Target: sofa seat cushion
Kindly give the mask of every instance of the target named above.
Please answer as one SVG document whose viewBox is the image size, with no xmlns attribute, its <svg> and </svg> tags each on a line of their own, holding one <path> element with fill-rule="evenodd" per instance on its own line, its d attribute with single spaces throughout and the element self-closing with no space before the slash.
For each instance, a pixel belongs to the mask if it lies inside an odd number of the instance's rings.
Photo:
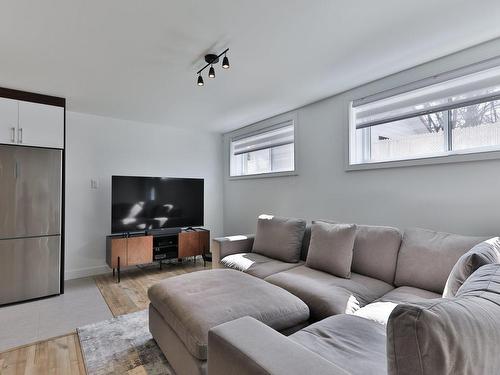
<svg viewBox="0 0 500 375">
<path fill-rule="evenodd" d="M 413 287 L 399 287 L 394 289 L 380 297 L 377 301 L 387 302 L 406 303 L 413 303 L 417 304 L 421 302 L 425 302 L 430 299 L 441 298 L 441 295 L 427 290 Z"/>
<path fill-rule="evenodd" d="M 363 307 L 355 312 L 354 315 L 362 317 L 373 321 L 385 326 L 387 323 L 390 315 L 396 306 L 401 303 L 419 304 L 417 303 L 427 302 L 432 299 L 441 298 L 439 294 L 418 288 L 408 287 L 399 287 L 387 293 L 375 301 Z"/>
<path fill-rule="evenodd" d="M 376 374 L 387 374 L 386 338 L 385 327 L 368 320 L 355 316 L 343 314 L 327 318 L 309 326 L 293 334 L 289 338 L 345 370 L 349 374 L 355 375 Z"/>
<path fill-rule="evenodd" d="M 486 238 L 466 236 L 415 228 L 411 229 L 405 230 L 397 261 L 397 266 L 394 284 L 397 286 L 410 286 L 424 289 L 442 294 L 448 277 L 455 264 L 461 256 Z"/>
<path fill-rule="evenodd" d="M 303 260 L 298 263 L 288 263 L 273 259 L 257 253 L 241 253 L 239 254 L 233 254 L 225 257 L 220 261 L 225 267 L 242 271 L 256 277 L 264 278 L 273 274 L 293 268 L 303 264 Z"/>
<path fill-rule="evenodd" d="M 308 305 L 311 313 L 312 320 L 319 320 L 333 315 L 347 313 L 353 313 L 361 307 L 373 301 L 393 289 L 391 285 L 382 281 L 358 274 L 352 273 L 350 279 L 340 278 L 321 271 L 315 270 L 304 265 L 292 269 L 269 276 L 265 280 L 275 285 L 282 287 L 298 297 Z"/>
<path fill-rule="evenodd" d="M 151 287 L 147 292 L 152 305 L 176 334 L 193 356 L 204 361 L 207 357 L 207 345 L 209 329 L 223 323 L 245 316 L 250 316 L 279 331 L 284 331 L 305 323 L 309 318 L 309 309 L 302 301 L 282 288 L 277 287 L 260 279 L 235 270 L 225 269 L 215 269 L 195 272 L 165 279 Z"/>
</svg>

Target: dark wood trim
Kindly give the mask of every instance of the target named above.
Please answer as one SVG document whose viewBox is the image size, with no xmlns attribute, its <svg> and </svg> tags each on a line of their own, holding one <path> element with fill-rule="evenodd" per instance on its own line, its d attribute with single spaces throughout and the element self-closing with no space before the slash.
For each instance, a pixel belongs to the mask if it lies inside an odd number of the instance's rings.
<svg viewBox="0 0 500 375">
<path fill-rule="evenodd" d="M 64 115 L 63 138 L 62 167 L 62 175 L 61 198 L 62 202 L 61 207 L 61 247 L 60 264 L 61 268 L 60 273 L 60 294 L 64 294 L 65 278 L 65 204 L 66 182 L 66 110 L 65 99 L 63 99 L 64 103 Z"/>
<path fill-rule="evenodd" d="M 47 95 L 27 92 L 13 89 L 5 88 L 0 87 L 0 97 L 36 103 L 56 106 L 65 108 L 66 104 L 66 99 L 64 98 Z"/>
</svg>

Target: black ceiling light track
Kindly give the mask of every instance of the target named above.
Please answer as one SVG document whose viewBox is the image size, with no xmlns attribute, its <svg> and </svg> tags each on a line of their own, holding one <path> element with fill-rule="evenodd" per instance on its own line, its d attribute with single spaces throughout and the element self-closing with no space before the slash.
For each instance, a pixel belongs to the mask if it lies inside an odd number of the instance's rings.
<svg viewBox="0 0 500 375">
<path fill-rule="evenodd" d="M 230 66 L 229 61 L 227 54 L 229 47 L 219 54 L 209 54 L 205 55 L 204 60 L 205 58 L 206 65 L 202 68 L 196 73 L 198 77 L 197 80 L 197 86 L 204 86 L 204 80 L 203 82 L 202 72 L 208 67 L 210 67 L 208 75 L 209 78 L 215 78 L 215 71 L 214 64 L 216 64 L 220 61 L 220 57 L 224 56 L 222 63 L 222 68 L 227 70 Z"/>
</svg>

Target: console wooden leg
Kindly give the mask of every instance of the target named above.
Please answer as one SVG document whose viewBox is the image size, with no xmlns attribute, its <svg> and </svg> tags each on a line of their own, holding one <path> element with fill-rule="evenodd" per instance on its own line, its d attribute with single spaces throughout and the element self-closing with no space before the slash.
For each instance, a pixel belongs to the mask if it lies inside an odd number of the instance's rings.
<svg viewBox="0 0 500 375">
<path fill-rule="evenodd" d="M 115 276 L 115 268 L 112 269 L 113 279 Z"/>
<path fill-rule="evenodd" d="M 120 258 L 118 255 L 117 262 L 117 282 L 120 283 Z"/>
</svg>

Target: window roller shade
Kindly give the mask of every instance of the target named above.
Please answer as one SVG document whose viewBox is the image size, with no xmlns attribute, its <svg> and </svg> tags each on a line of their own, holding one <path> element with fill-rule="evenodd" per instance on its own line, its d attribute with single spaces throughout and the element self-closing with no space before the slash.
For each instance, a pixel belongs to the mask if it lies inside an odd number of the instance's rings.
<svg viewBox="0 0 500 375">
<path fill-rule="evenodd" d="M 239 155 L 251 152 L 262 150 L 294 143 L 294 129 L 293 120 L 282 125 L 275 129 L 238 139 L 232 141 L 233 155 Z"/>
<path fill-rule="evenodd" d="M 496 67 L 442 82 L 364 104 L 362 100 L 353 102 L 353 108 L 355 112 L 356 128 L 360 129 L 385 123 L 447 110 L 479 103 L 487 101 L 500 99 L 500 67 Z"/>
</svg>

